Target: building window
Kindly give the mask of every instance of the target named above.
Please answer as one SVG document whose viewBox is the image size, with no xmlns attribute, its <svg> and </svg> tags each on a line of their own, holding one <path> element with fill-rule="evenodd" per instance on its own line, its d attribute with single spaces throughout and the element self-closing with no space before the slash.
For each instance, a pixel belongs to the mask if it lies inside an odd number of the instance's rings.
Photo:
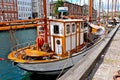
<svg viewBox="0 0 120 80">
<path fill-rule="evenodd" d="M 4 6 L 4 10 L 7 10 L 7 6 Z"/>
<path fill-rule="evenodd" d="M 10 4 L 11 3 L 14 1 L 10 0 Z"/>
<path fill-rule="evenodd" d="M 2 9 L 2 5 L 0 5 L 0 9 Z"/>
<path fill-rule="evenodd" d="M 16 3 L 16 0 L 14 0 L 14 3 Z"/>
<path fill-rule="evenodd" d="M 5 2 L 7 2 L 7 0 L 2 0 Z"/>
<path fill-rule="evenodd" d="M 66 25 L 66 34 L 69 34 L 70 32 L 70 25 L 68 25 L 70 24 Z"/>
<path fill-rule="evenodd" d="M 54 34 L 59 34 L 59 25 L 54 25 Z"/>
</svg>

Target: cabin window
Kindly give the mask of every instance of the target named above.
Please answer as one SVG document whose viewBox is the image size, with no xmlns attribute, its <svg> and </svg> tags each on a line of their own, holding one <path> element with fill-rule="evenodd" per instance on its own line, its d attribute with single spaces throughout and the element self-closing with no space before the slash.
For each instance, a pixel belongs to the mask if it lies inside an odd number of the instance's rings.
<svg viewBox="0 0 120 80">
<path fill-rule="evenodd" d="M 81 25 L 82 24 L 77 22 L 76 24 L 77 28 L 76 26 L 77 32 L 80 30 Z"/>
<path fill-rule="evenodd" d="M 59 34 L 59 25 L 54 25 L 54 34 Z"/>
<path fill-rule="evenodd" d="M 76 32 L 75 31 L 75 24 L 72 24 L 72 33 Z"/>
<path fill-rule="evenodd" d="M 70 32 L 70 25 L 67 25 L 66 28 L 66 34 L 69 34 Z"/>
<path fill-rule="evenodd" d="M 81 29 L 84 29 L 84 23 L 82 21 L 81 25 Z"/>
</svg>

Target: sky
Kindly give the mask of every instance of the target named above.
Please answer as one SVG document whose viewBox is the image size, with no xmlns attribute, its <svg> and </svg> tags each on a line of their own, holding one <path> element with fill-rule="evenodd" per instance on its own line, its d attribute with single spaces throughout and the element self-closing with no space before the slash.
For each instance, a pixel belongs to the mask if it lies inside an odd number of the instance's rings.
<svg viewBox="0 0 120 80">
<path fill-rule="evenodd" d="M 89 0 L 67 0 L 67 1 L 70 1 L 74 3 L 77 3 L 83 5 L 83 4 L 88 4 Z M 103 8 L 105 11 L 107 11 L 107 8 L 108 7 L 107 4 L 108 4 L 108 0 L 101 0 L 101 2 L 103 4 Z M 98 9 L 99 7 L 98 7 L 99 6 L 99 0 L 93 0 L 95 4 L 94 6 L 94 8 Z M 115 3 L 115 0 L 114 0 L 114 2 L 112 2 L 112 0 L 109 0 L 109 10 L 111 11 L 112 10 L 112 3 Z M 118 7 L 119 7 L 119 10 L 120 10 L 120 0 L 117 0 L 118 2 L 117 2 L 117 10 L 118 10 Z M 118 3 L 119 3 L 119 4 Z M 119 6 L 118 6 L 119 5 Z"/>
<path fill-rule="evenodd" d="M 66 0 L 73 3 L 80 4 L 80 5 L 83 5 L 83 4 L 88 4 L 89 0 Z M 107 3 L 108 3 L 108 0 L 101 0 L 102 3 L 103 3 L 103 8 L 104 10 L 107 11 Z M 95 5 L 94 6 L 95 9 L 99 9 L 99 0 L 94 0 Z M 109 11 L 111 11 L 112 10 L 112 4 L 113 3 L 112 0 L 109 0 Z M 119 1 L 119 8 L 117 7 L 117 10 L 120 10 L 120 0 L 116 0 Z M 56 1 L 56 0 L 53 0 L 53 1 Z M 118 4 L 117 5 L 118 6 Z M 114 0 L 115 1 L 115 0 Z M 114 2 L 115 3 L 115 2 Z M 118 2 L 117 3 L 118 3 Z"/>
</svg>

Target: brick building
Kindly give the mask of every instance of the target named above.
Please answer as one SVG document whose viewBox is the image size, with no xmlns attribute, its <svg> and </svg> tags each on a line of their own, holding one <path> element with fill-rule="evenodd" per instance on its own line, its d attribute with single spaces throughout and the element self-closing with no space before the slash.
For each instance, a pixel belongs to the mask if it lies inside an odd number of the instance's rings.
<svg viewBox="0 0 120 80">
<path fill-rule="evenodd" d="M 84 6 L 83 4 L 83 12 L 84 16 L 88 16 L 89 14 L 89 7 L 86 3 Z M 96 11 L 93 7 L 92 12 L 92 18 L 95 19 L 97 18 L 97 9 Z"/>
<path fill-rule="evenodd" d="M 17 4 L 17 0 L 0 0 L 0 21 L 4 21 L 17 20 L 18 19 L 17 15 L 18 16 Z"/>
<path fill-rule="evenodd" d="M 64 1 L 63 3 L 64 7 L 68 7 L 68 15 L 81 16 L 83 15 L 83 9 L 82 11 L 83 7 L 84 6 L 82 6 L 68 2 L 69 1 Z M 51 10 L 50 14 L 52 15 L 56 15 L 54 13 L 55 3 L 57 2 L 52 2 L 50 5 L 50 12 Z"/>
</svg>

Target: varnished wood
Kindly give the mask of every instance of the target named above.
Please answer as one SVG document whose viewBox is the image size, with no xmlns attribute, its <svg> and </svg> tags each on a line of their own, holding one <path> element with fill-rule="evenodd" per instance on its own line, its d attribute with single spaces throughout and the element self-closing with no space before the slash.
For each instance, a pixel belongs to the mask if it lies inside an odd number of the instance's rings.
<svg viewBox="0 0 120 80">
<path fill-rule="evenodd" d="M 89 0 L 89 20 L 91 23 L 92 19 L 92 14 L 93 10 L 92 12 L 93 4 L 93 0 Z"/>
<path fill-rule="evenodd" d="M 45 23 L 44 28 L 45 32 L 44 30 L 45 34 L 45 42 L 47 43 L 48 42 L 47 29 L 47 9 L 46 4 L 46 0 L 43 0 L 43 4 L 44 12 L 44 25 Z"/>
<path fill-rule="evenodd" d="M 8 26 L 0 27 L 0 31 L 2 31 L 14 29 L 18 29 L 29 28 L 39 26 L 44 26 L 44 24 L 29 24 L 27 25 L 22 25 L 16 26 L 18 25 L 14 26 Z"/>
</svg>

